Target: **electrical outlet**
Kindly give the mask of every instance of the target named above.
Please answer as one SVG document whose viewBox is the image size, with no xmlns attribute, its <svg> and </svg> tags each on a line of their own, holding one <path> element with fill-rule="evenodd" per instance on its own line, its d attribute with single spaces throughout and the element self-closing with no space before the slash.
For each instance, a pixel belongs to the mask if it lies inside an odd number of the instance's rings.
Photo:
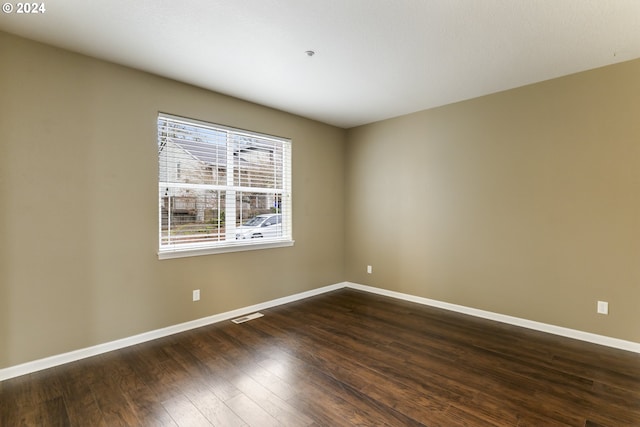
<svg viewBox="0 0 640 427">
<path fill-rule="evenodd" d="M 192 297 L 194 302 L 195 301 L 199 301 L 200 299 L 200 291 L 198 288 L 197 290 L 193 290 Z"/>
<path fill-rule="evenodd" d="M 372 267 L 373 266 L 369 265 L 367 267 L 367 272 L 368 274 L 372 274 Z"/>
<path fill-rule="evenodd" d="M 608 315 L 608 302 L 602 301 L 598 301 L 597 304 L 597 313 L 601 314 Z"/>
</svg>

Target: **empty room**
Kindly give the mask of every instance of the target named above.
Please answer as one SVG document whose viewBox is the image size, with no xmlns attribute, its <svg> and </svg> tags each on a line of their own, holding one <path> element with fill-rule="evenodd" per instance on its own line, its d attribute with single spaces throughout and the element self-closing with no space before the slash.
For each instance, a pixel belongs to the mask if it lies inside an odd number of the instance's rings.
<svg viewBox="0 0 640 427">
<path fill-rule="evenodd" d="M 0 426 L 640 426 L 640 2 L 633 0 L 278 0 L 96 1 L 64 0 L 24 3 L 8 0 L 0 18 Z"/>
</svg>

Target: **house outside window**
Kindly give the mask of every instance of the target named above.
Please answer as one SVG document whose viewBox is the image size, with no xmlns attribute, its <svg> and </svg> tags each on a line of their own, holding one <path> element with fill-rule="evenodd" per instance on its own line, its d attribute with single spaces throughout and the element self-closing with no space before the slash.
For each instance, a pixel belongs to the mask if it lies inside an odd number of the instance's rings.
<svg viewBox="0 0 640 427">
<path fill-rule="evenodd" d="M 159 203 L 159 255 L 161 259 L 292 245 L 291 176 L 291 140 L 160 113 L 158 117 Z"/>
</svg>

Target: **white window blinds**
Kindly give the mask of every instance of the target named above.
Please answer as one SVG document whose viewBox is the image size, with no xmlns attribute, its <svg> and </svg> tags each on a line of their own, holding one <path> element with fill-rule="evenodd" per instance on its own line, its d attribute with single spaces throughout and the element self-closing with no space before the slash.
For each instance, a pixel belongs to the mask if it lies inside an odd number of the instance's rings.
<svg viewBox="0 0 640 427">
<path fill-rule="evenodd" d="M 159 254 L 161 258 L 289 245 L 292 244 L 291 211 L 291 144 L 290 140 L 159 113 L 158 119 L 159 199 Z"/>
</svg>

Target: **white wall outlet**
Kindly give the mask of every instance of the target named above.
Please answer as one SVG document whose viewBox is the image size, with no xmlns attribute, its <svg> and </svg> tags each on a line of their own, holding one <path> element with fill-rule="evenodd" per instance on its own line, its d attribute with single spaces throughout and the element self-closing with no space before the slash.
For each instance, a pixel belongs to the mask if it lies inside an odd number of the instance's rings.
<svg viewBox="0 0 640 427">
<path fill-rule="evenodd" d="M 200 291 L 198 288 L 197 290 L 193 290 L 192 297 L 194 302 L 195 301 L 199 301 L 200 299 Z"/>
<path fill-rule="evenodd" d="M 373 266 L 369 265 L 367 267 L 367 272 L 368 274 L 372 274 L 372 267 Z"/>
<path fill-rule="evenodd" d="M 597 304 L 597 313 L 607 315 L 608 313 L 608 302 L 602 301 L 598 301 Z"/>
</svg>

